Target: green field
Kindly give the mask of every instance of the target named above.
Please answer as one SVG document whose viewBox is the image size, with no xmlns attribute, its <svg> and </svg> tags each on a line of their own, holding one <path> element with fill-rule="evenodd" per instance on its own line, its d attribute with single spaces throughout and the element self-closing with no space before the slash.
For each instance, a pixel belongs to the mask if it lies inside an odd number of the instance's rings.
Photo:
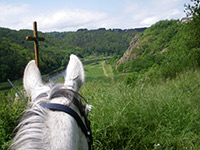
<svg viewBox="0 0 200 150">
<path fill-rule="evenodd" d="M 89 64 L 85 66 L 84 67 L 85 72 L 86 82 L 90 81 L 94 81 L 99 80 L 109 82 L 111 81 L 111 76 L 109 75 L 110 76 L 106 76 L 104 73 L 103 67 L 103 63 L 105 63 L 105 61 L 99 61 L 97 62 L 96 62 Z M 105 71 L 111 73 L 112 71 L 111 65 L 108 69 L 106 66 Z"/>
<path fill-rule="evenodd" d="M 93 108 L 89 116 L 94 138 L 94 146 L 96 150 L 131 150 L 135 149 L 139 150 L 152 149 L 156 150 L 171 149 L 182 150 L 191 149 L 200 150 L 200 105 L 199 101 L 200 87 L 198 84 L 200 83 L 200 70 L 190 71 L 186 71 L 182 74 L 171 80 L 162 81 L 154 83 L 145 82 L 141 80 L 134 86 L 126 85 L 123 80 L 125 75 L 121 74 L 117 75 L 113 74 L 111 66 L 101 60 L 100 62 L 94 63 L 84 66 L 86 74 L 86 82 L 84 86 L 81 90 L 81 94 L 87 99 L 89 103 L 93 105 Z M 15 93 L 13 89 L 7 93 L 3 91 L 0 92 L 1 99 L 0 106 L 0 149 L 6 150 L 13 136 L 12 132 L 19 120 L 22 112 L 25 107 L 21 100 L 15 101 Z M 105 76 L 103 69 L 103 63 L 106 72 L 109 76 Z M 23 88 L 20 86 L 16 88 L 20 91 Z M 112 79 L 113 76 L 114 82 Z"/>
</svg>

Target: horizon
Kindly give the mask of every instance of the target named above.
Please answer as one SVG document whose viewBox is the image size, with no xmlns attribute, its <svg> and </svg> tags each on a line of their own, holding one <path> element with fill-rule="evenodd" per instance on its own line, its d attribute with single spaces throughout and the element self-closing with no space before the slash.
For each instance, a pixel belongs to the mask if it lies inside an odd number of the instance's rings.
<svg viewBox="0 0 200 150">
<path fill-rule="evenodd" d="M 131 30 L 146 29 L 150 27 L 140 27 L 138 28 L 124 28 L 126 29 L 118 28 L 107 28 L 109 29 L 105 28 L 95 28 L 97 29 L 93 28 L 95 29 L 80 28 L 74 31 L 49 31 L 45 32 L 38 30 L 37 31 L 39 32 L 46 33 L 59 32 L 57 33 L 72 32 L 82 32 L 78 30 L 94 31 L 99 30 L 104 30 L 105 29 L 107 31 L 112 30 L 110 31 L 119 30 L 126 31 L 127 30 Z M 10 30 L 19 31 L 28 30 L 29 31 L 33 31 L 33 29 L 13 29 L 6 27 L 1 27 L 0 25 L 0 28 L 2 28 Z M 38 27 L 38 24 L 37 25 Z"/>
<path fill-rule="evenodd" d="M 190 0 L 150 0 L 152 1 L 144 0 L 135 0 L 134 2 L 130 0 L 87 0 L 83 1 L 79 0 L 57 0 L 56 2 L 52 0 L 46 1 L 48 0 L 41 1 L 37 0 L 33 1 L 19 0 L 20 1 L 8 0 L 0 0 L 0 9 L 2 10 L 0 16 L 0 27 L 7 28 L 15 30 L 21 30 L 25 29 L 32 30 L 33 26 L 33 21 L 37 21 L 38 25 L 38 31 L 45 32 L 72 32 L 81 29 L 95 30 L 100 28 L 113 29 L 131 29 L 149 27 L 157 22 L 161 20 L 172 20 L 181 19 L 187 15 L 184 12 L 184 4 L 190 3 Z"/>
</svg>

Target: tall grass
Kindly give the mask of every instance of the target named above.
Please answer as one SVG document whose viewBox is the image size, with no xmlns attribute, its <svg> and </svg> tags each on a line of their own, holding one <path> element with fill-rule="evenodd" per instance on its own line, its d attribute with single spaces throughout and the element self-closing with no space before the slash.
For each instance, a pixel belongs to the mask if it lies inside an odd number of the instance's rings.
<svg viewBox="0 0 200 150">
<path fill-rule="evenodd" d="M 143 80 L 136 83 L 134 87 L 125 84 L 122 80 L 123 76 L 114 76 L 116 82 L 111 82 L 111 78 L 104 76 L 101 63 L 96 64 L 92 64 L 86 67 L 86 82 L 84 87 L 82 88 L 81 93 L 93 106 L 92 112 L 90 113 L 89 120 L 90 118 L 94 139 L 94 145 L 96 150 L 125 150 L 166 149 L 175 149 L 179 150 L 190 149 L 200 150 L 200 102 L 199 102 L 200 86 L 197 84 L 200 83 L 200 70 L 192 71 L 187 71 L 172 80 L 161 81 L 154 83 Z M 7 93 L 0 92 L 1 99 L 0 106 L 0 149 L 6 149 L 9 145 L 12 135 L 13 130 L 20 118 L 20 114 L 25 109 L 24 104 L 20 101 L 14 103 L 15 95 L 14 89 Z M 104 66 L 108 70 L 108 66 Z M 22 89 L 18 86 L 18 90 Z M 95 73 L 96 71 L 100 73 Z"/>
<path fill-rule="evenodd" d="M 155 85 L 141 84 L 135 87 L 127 86 L 122 82 L 116 82 L 113 84 L 105 82 L 94 81 L 88 82 L 82 90 L 82 93 L 93 106 L 93 109 L 90 116 L 94 138 L 95 149 L 100 150 L 105 149 L 114 150 L 151 149 L 200 149 L 200 105 L 199 101 L 200 87 L 193 88 L 191 92 L 185 89 L 191 87 L 200 82 L 199 77 L 200 71 L 191 71 L 185 73 L 173 80 L 166 81 Z"/>
<path fill-rule="evenodd" d="M 3 150 L 7 150 L 7 149 L 9 146 L 13 137 L 14 133 L 13 131 L 19 122 L 23 111 L 24 111 L 25 107 L 25 105 L 22 101 L 22 100 L 15 96 L 15 92 L 12 88 L 10 91 L 0 91 L 0 149 Z M 17 88 L 19 92 L 22 87 L 20 86 L 19 86 Z"/>
</svg>

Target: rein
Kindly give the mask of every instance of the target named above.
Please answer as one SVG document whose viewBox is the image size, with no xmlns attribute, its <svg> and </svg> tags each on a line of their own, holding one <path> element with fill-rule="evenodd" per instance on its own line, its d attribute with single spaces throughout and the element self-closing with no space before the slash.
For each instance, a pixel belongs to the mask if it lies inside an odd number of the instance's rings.
<svg viewBox="0 0 200 150">
<path fill-rule="evenodd" d="M 63 104 L 51 103 L 44 103 L 40 105 L 44 108 L 47 108 L 53 111 L 59 111 L 64 112 L 68 114 L 73 117 L 76 121 L 78 125 L 79 126 L 86 137 L 87 138 L 89 150 L 93 150 L 93 139 L 91 130 L 90 126 L 90 122 L 87 117 L 85 113 L 85 107 L 84 107 L 82 102 L 75 97 L 75 95 L 77 95 L 83 99 L 86 103 L 87 104 L 88 104 L 86 100 L 79 94 L 76 92 L 72 90 L 66 89 L 61 89 L 53 93 L 50 97 L 50 99 L 61 97 L 63 97 L 67 98 L 71 100 L 71 102 L 69 105 L 72 103 L 78 108 L 81 114 L 84 117 L 85 121 L 85 125 L 79 115 L 72 109 L 68 106 L 62 105 Z M 38 96 L 39 97 L 46 97 L 47 95 L 48 94 L 44 93 Z"/>
</svg>

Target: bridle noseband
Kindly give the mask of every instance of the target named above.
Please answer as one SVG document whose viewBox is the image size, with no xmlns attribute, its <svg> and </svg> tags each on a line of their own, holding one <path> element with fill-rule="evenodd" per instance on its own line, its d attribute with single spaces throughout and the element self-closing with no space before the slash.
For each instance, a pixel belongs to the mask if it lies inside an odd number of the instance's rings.
<svg viewBox="0 0 200 150">
<path fill-rule="evenodd" d="M 74 96 L 77 95 L 80 97 L 87 103 L 87 102 L 81 95 L 76 92 L 72 90 L 66 89 L 61 89 L 57 91 L 50 96 L 50 99 L 61 97 L 65 97 L 66 98 L 71 99 L 72 103 L 79 109 L 80 113 L 84 118 L 85 120 L 85 125 L 79 115 L 73 109 L 68 106 L 62 105 L 63 104 L 51 103 L 44 103 L 40 105 L 44 108 L 47 108 L 54 111 L 59 111 L 64 112 L 68 114 L 73 117 L 76 121 L 78 125 L 79 126 L 86 137 L 87 138 L 89 150 L 93 150 L 93 139 L 91 130 L 90 126 L 90 122 L 87 117 L 85 113 L 85 108 L 82 103 L 81 100 L 77 100 L 79 99 Z M 41 97 L 42 94 L 44 95 L 42 97 L 46 95 L 47 97 L 47 94 L 42 93 L 41 95 L 37 96 L 40 97 Z"/>
</svg>

